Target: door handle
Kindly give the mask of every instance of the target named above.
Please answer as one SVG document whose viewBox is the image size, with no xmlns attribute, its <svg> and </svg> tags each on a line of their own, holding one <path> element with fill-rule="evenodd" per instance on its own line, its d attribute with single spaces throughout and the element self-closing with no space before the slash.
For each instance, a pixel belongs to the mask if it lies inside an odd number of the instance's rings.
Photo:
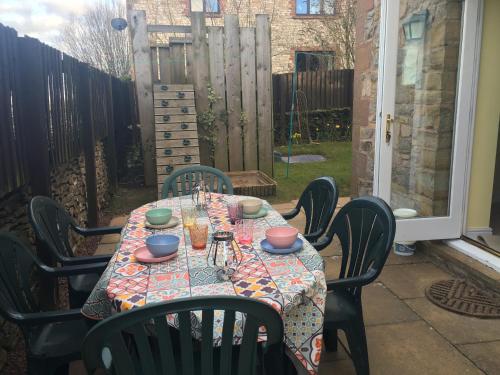
<svg viewBox="0 0 500 375">
<path fill-rule="evenodd" d="M 391 114 L 387 114 L 386 121 L 386 132 L 385 136 L 386 138 L 386 143 L 390 143 L 390 142 L 392 135 L 392 126 L 394 122 L 394 120 L 391 116 Z"/>
</svg>

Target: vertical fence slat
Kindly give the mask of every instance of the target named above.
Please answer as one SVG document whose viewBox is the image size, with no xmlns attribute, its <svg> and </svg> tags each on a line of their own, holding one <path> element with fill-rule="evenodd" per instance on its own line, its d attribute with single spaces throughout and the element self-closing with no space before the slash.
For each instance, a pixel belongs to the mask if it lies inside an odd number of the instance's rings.
<svg viewBox="0 0 500 375">
<path fill-rule="evenodd" d="M 181 44 L 174 44 L 170 46 L 170 55 L 172 67 L 172 73 L 173 83 L 178 84 L 185 84 L 185 72 L 184 49 Z"/>
<path fill-rule="evenodd" d="M 254 170 L 258 169 L 257 125 L 256 102 L 256 76 L 255 53 L 255 29 L 252 27 L 245 27 L 240 29 L 241 68 L 242 104 L 242 112 L 243 136 L 244 144 L 243 148 L 244 152 L 244 170 Z"/>
<path fill-rule="evenodd" d="M 259 154 L 259 169 L 269 175 L 273 175 L 273 123 L 272 92 L 271 42 L 271 33 L 269 20 L 267 15 L 256 15 L 256 49 L 258 102 L 257 106 L 258 110 Z"/>
<path fill-rule="evenodd" d="M 161 83 L 169 84 L 173 83 L 172 80 L 172 65 L 170 59 L 170 48 L 161 46 L 163 47 L 159 47 L 159 67 L 160 79 Z"/>
<path fill-rule="evenodd" d="M 206 36 L 207 32 L 205 22 L 204 14 L 201 12 L 192 12 L 191 16 L 192 26 L 193 50 L 192 56 L 193 60 L 193 83 L 195 92 L 196 108 L 198 116 L 209 109 L 208 96 L 209 72 L 209 67 L 207 63 L 209 56 Z M 198 131 L 201 142 L 199 142 L 200 156 L 200 163 L 205 164 L 212 165 L 210 145 L 204 140 L 208 135 L 207 130 L 199 126 Z"/>
<path fill-rule="evenodd" d="M 213 110 L 216 117 L 217 135 L 217 141 L 214 152 L 214 161 L 215 167 L 224 171 L 229 171 L 228 158 L 228 145 L 226 121 L 225 117 L 226 107 L 224 64 L 223 27 L 208 27 L 209 60 L 210 66 L 210 82 L 217 99 L 213 106 Z"/>
<path fill-rule="evenodd" d="M 130 12 L 130 23 L 134 61 L 136 84 L 137 96 L 139 111 L 141 136 L 144 164 L 144 176 L 146 186 L 157 186 L 155 162 L 155 133 L 154 128 L 152 75 L 151 70 L 151 56 L 149 50 L 149 43 L 147 29 L 146 16 L 144 11 L 136 11 L 134 10 Z"/>
<path fill-rule="evenodd" d="M 193 52 L 192 43 L 187 43 L 189 44 L 185 44 L 186 60 L 186 84 L 193 83 Z"/>
<path fill-rule="evenodd" d="M 152 77 L 153 83 L 155 83 L 159 82 L 159 74 L 158 55 L 158 47 L 151 47 L 150 49 L 151 53 L 152 71 Z"/>
<path fill-rule="evenodd" d="M 243 170 L 242 140 L 241 127 L 241 79 L 240 54 L 239 20 L 237 15 L 224 15 L 224 41 L 225 71 L 226 81 L 228 133 L 229 153 L 230 157 L 229 166 L 231 171 L 239 171 Z M 268 97 L 269 101 L 272 98 Z"/>
<path fill-rule="evenodd" d="M 279 80 L 280 96 L 280 105 L 279 109 L 280 113 L 279 118 L 280 116 L 280 123 L 281 133 L 280 131 L 281 139 L 281 144 L 285 144 L 288 137 L 287 124 L 286 114 L 287 110 L 287 99 L 289 95 L 288 90 L 288 80 L 289 74 L 288 74 L 278 76 Z"/>
</svg>

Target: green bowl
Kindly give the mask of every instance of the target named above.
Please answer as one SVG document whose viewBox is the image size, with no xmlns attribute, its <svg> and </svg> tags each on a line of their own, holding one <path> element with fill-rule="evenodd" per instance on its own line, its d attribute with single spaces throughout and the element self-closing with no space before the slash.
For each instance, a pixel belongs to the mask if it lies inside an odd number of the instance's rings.
<svg viewBox="0 0 500 375">
<path fill-rule="evenodd" d="M 172 210 L 168 208 L 155 208 L 157 209 L 152 209 L 146 212 L 146 218 L 149 223 L 155 225 L 160 225 L 167 224 L 170 220 L 172 216 Z"/>
</svg>

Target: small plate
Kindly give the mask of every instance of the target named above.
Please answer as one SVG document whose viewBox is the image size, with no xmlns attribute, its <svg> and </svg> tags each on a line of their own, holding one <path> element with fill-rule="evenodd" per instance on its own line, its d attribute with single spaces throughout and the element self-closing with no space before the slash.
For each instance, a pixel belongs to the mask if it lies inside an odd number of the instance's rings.
<svg viewBox="0 0 500 375">
<path fill-rule="evenodd" d="M 145 222 L 145 227 L 151 229 L 156 229 L 158 230 L 172 228 L 178 225 L 180 221 L 178 217 L 172 216 L 168 223 L 159 225 L 150 224 L 146 219 Z"/>
<path fill-rule="evenodd" d="M 177 251 L 172 254 L 166 256 L 160 257 L 156 257 L 148 250 L 146 246 L 144 246 L 135 250 L 134 253 L 135 258 L 140 262 L 145 263 L 155 263 L 164 262 L 174 258 L 177 256 Z"/>
<path fill-rule="evenodd" d="M 266 207 L 262 207 L 257 213 L 253 214 L 245 214 L 244 212 L 243 217 L 245 219 L 255 219 L 264 217 L 268 214 L 268 210 Z"/>
<path fill-rule="evenodd" d="M 297 238 L 297 239 L 294 243 L 290 248 L 276 248 L 271 245 L 267 240 L 267 239 L 262 240 L 260 244 L 262 249 L 267 252 L 269 253 L 282 255 L 283 254 L 288 254 L 296 252 L 301 250 L 303 245 L 303 241 L 299 238 Z"/>
</svg>

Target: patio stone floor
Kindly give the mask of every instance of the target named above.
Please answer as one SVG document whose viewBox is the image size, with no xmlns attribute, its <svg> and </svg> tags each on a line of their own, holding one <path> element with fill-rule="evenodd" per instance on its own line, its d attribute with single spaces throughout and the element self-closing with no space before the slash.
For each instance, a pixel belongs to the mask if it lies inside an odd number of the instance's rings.
<svg viewBox="0 0 500 375">
<path fill-rule="evenodd" d="M 371 373 L 376 375 L 439 374 L 498 374 L 500 367 L 500 320 L 484 320 L 455 314 L 439 308 L 429 302 L 425 296 L 425 290 L 432 282 L 453 277 L 432 263 L 425 255 L 418 253 L 410 257 L 401 257 L 391 253 L 384 269 L 377 281 L 363 289 L 363 304 L 368 343 Z M 351 360 L 342 346 L 346 346 L 345 338 L 340 334 L 341 344 L 337 353 L 323 353 L 320 369 L 320 375 L 350 375 L 355 373 Z M 335 242 L 322 252 L 325 263 L 327 279 L 335 279 L 338 273 L 340 256 L 339 247 Z M 104 236 L 96 253 L 113 253 L 118 236 Z M 302 231 L 305 221 L 302 214 L 289 222 Z M 280 212 L 286 212 L 295 206 L 295 202 L 273 205 Z M 113 218 L 111 225 L 122 225 L 127 221 L 127 215 Z M 349 200 L 340 198 L 339 207 Z M 72 374 L 81 373 L 76 365 Z"/>
</svg>

